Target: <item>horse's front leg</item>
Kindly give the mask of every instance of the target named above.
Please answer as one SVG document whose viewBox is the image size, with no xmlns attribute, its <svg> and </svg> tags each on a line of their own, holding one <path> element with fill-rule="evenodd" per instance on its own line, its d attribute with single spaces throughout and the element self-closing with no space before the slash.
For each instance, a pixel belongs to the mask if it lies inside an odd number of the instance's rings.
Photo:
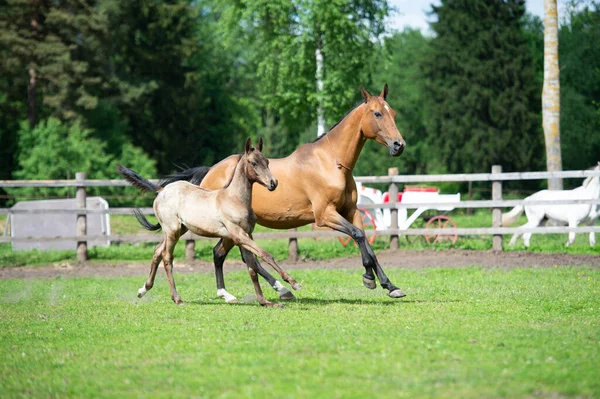
<svg viewBox="0 0 600 399">
<path fill-rule="evenodd" d="M 363 283 L 369 288 L 374 288 L 375 277 L 373 273 L 374 270 L 382 288 L 388 289 L 388 296 L 395 298 L 400 298 L 406 296 L 404 292 L 393 284 L 389 279 L 378 262 L 376 256 L 366 238 L 362 225 L 362 219 L 359 211 L 355 208 L 348 212 L 348 217 L 352 223 L 337 212 L 333 205 L 325 209 L 319 216 L 315 215 L 318 226 L 325 226 L 344 233 L 352 237 L 357 244 L 361 252 L 361 256 L 365 272 L 363 276 Z"/>
<path fill-rule="evenodd" d="M 251 236 L 241 229 L 236 229 L 236 231 L 232 228 L 228 228 L 236 244 L 251 253 L 261 258 L 278 272 L 284 281 L 288 282 L 294 290 L 299 290 L 303 287 L 296 281 L 284 270 L 276 263 L 273 257 L 270 253 L 258 246 Z M 247 262 L 250 259 L 246 259 Z"/>
<path fill-rule="evenodd" d="M 261 265 L 257 258 L 253 254 L 246 250 L 241 247 L 240 246 L 240 250 L 242 258 L 249 268 L 250 267 L 254 269 L 261 277 L 265 279 L 274 290 L 278 292 L 280 299 L 286 300 L 290 300 L 295 298 L 291 291 L 285 287 L 285 286 L 266 271 Z"/>
</svg>

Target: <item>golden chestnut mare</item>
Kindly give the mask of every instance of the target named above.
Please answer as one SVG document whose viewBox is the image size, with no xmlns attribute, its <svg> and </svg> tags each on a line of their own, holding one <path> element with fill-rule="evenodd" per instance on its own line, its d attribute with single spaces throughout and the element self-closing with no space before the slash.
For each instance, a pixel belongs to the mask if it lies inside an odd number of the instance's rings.
<svg viewBox="0 0 600 399">
<path fill-rule="evenodd" d="M 313 142 L 302 145 L 289 156 L 279 159 L 270 159 L 270 168 L 280 183 L 277 190 L 269 191 L 258 185 L 254 185 L 252 207 L 257 217 L 257 224 L 276 229 L 289 229 L 312 223 L 342 232 L 352 237 L 360 248 L 364 269 L 363 282 L 366 287 L 372 289 L 376 288 L 375 275 L 379 279 L 381 286 L 389 291 L 389 297 L 398 298 L 406 295 L 388 279 L 367 240 L 363 229 L 361 215 L 357 208 L 357 192 L 352 173 L 365 142 L 370 139 L 387 147 L 391 156 L 400 156 L 405 146 L 405 142 L 395 124 L 395 112 L 386 101 L 388 90 L 387 83 L 379 96 L 373 96 L 361 87 L 364 102 L 355 108 L 326 134 Z M 206 189 L 213 190 L 225 187 L 231 179 L 240 155 L 233 155 L 210 167 L 192 168 L 167 177 L 162 184 L 178 180 L 187 180 Z M 229 249 L 221 240 L 213 250 L 218 289 L 225 289 L 222 266 Z M 290 292 L 258 265 L 258 271 L 284 299 L 294 298 Z M 242 248 L 243 259 L 258 263 L 254 257 L 244 253 Z"/>
</svg>

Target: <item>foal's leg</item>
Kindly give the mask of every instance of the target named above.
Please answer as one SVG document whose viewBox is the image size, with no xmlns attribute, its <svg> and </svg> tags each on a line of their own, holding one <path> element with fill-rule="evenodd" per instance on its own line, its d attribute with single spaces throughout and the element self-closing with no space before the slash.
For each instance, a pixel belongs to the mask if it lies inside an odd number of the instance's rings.
<svg viewBox="0 0 600 399">
<path fill-rule="evenodd" d="M 251 253 L 244 249 L 240 247 L 242 258 L 247 265 L 257 271 L 260 276 L 267 280 L 270 285 L 274 290 L 278 292 L 280 299 L 286 300 L 290 300 L 295 298 L 291 291 L 285 287 L 277 280 L 264 269 L 261 265 L 257 258 Z"/>
<path fill-rule="evenodd" d="M 138 291 L 138 298 L 140 298 L 146 294 L 146 292 L 152 288 L 154 283 L 158 266 L 162 258 L 162 253 L 164 250 L 164 245 L 165 243 L 164 238 L 155 248 L 153 257 L 151 263 L 150 273 L 144 286 L 141 287 Z"/>
<path fill-rule="evenodd" d="M 255 267 L 248 266 L 248 271 L 254 286 L 256 295 L 258 301 L 261 306 L 275 306 L 275 304 L 269 301 L 265 298 L 259 283 Z M 254 258 L 254 257 L 251 253 L 246 251 L 247 256 Z M 249 261 L 248 263 L 253 263 Z M 244 256 L 244 253 L 241 254 Z"/>
<path fill-rule="evenodd" d="M 172 300 L 178 305 L 182 305 L 183 303 L 177 291 L 172 272 L 173 266 L 173 254 L 174 248 L 179 238 L 179 234 L 175 233 L 166 233 L 165 246 L 162 257 L 163 259 L 163 263 L 170 287 L 171 295 Z"/>
<path fill-rule="evenodd" d="M 213 255 L 215 267 L 215 272 L 217 287 L 217 297 L 224 299 L 228 303 L 237 303 L 238 301 L 236 297 L 227 292 L 224 281 L 223 270 L 223 264 L 226 257 L 229 252 L 234 245 L 233 241 L 229 239 L 222 238 L 213 249 Z"/>
<path fill-rule="evenodd" d="M 294 290 L 298 290 L 303 287 L 276 263 L 272 255 L 257 245 L 253 240 L 251 236 L 242 229 L 237 226 L 229 226 L 228 230 L 237 245 L 247 250 L 253 254 L 261 258 L 278 272 L 283 279 L 291 285 Z"/>
<path fill-rule="evenodd" d="M 388 278 L 382 268 L 379 264 L 376 256 L 366 238 L 364 230 L 356 226 L 362 226 L 362 220 L 359 211 L 355 208 L 348 212 L 348 216 L 352 218 L 353 224 L 340 215 L 333 206 L 328 206 L 316 219 L 318 226 L 325 226 L 344 233 L 352 237 L 357 244 L 361 252 L 362 261 L 365 268 L 365 273 L 363 276 L 363 283 L 369 288 L 374 288 L 375 277 L 373 271 L 376 273 L 382 287 L 388 290 L 388 296 L 395 298 L 400 298 L 406 296 L 404 292 L 393 284 Z"/>
</svg>

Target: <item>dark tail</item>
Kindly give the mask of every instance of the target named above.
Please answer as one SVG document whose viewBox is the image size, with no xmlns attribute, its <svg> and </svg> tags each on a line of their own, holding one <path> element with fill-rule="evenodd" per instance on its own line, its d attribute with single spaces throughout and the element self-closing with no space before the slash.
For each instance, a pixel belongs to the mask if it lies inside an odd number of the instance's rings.
<svg viewBox="0 0 600 399">
<path fill-rule="evenodd" d="M 154 225 L 149 222 L 146 217 L 142 214 L 141 210 L 136 208 L 133 212 L 136 218 L 142 227 L 147 230 L 152 231 L 156 231 L 160 229 L 161 229 L 160 223 L 158 223 Z"/>
<path fill-rule="evenodd" d="M 143 192 L 153 192 L 157 193 L 162 190 L 162 186 L 158 185 L 155 185 L 148 180 L 142 177 L 134 171 L 125 167 L 119 164 L 117 168 L 120 175 L 133 186 L 139 189 Z"/>
<path fill-rule="evenodd" d="M 164 187 L 167 185 L 176 181 L 187 181 L 195 185 L 199 185 L 209 171 L 211 167 L 203 166 L 198 167 L 190 168 L 167 176 L 159 181 L 158 186 Z"/>
</svg>

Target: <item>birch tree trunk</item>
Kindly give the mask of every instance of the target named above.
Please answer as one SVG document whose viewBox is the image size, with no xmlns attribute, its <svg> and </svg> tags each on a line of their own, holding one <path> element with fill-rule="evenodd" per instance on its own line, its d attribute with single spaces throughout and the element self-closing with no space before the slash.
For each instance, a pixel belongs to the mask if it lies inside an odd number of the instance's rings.
<svg viewBox="0 0 600 399">
<path fill-rule="evenodd" d="M 544 0 L 544 79 L 542 97 L 543 121 L 543 126 L 546 150 L 547 171 L 562 171 L 562 166 L 560 136 L 560 90 L 559 71 L 558 48 L 558 23 L 557 0 Z M 562 179 L 549 179 L 548 184 L 548 188 L 552 190 L 561 190 L 563 187 Z"/>
<path fill-rule="evenodd" d="M 324 109 L 323 102 L 323 77 L 324 61 L 322 51 L 322 39 L 319 35 L 316 45 L 315 55 L 316 63 L 316 83 L 318 103 L 317 110 L 317 137 L 323 136 L 326 132 L 326 125 Z"/>
</svg>

